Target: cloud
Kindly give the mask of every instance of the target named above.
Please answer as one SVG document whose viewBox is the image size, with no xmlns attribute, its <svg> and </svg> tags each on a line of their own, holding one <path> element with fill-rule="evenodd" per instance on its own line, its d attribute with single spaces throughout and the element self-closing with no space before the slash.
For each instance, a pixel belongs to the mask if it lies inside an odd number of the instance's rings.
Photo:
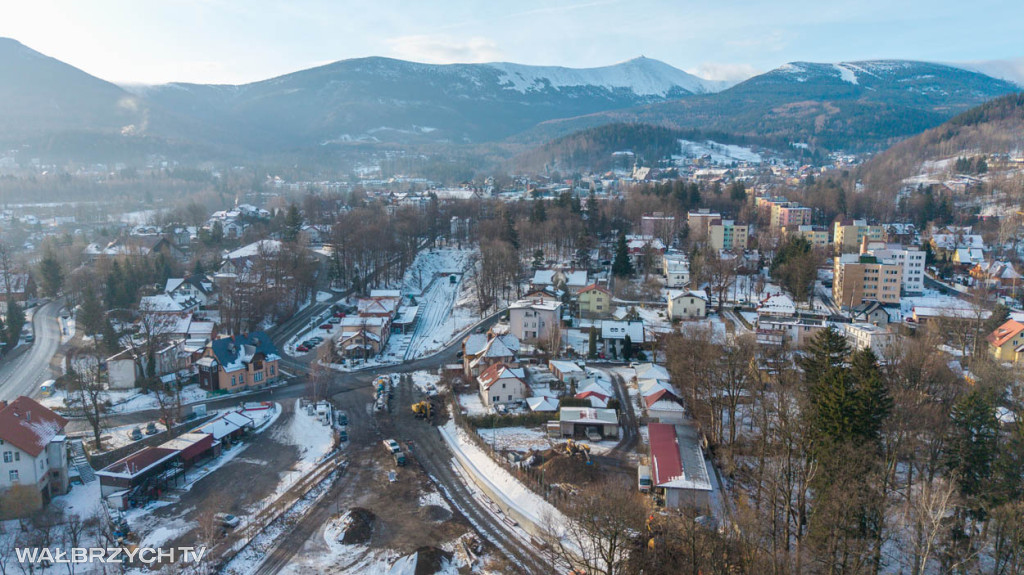
<svg viewBox="0 0 1024 575">
<path fill-rule="evenodd" d="M 392 56 L 401 59 L 434 64 L 491 62 L 502 59 L 501 51 L 493 40 L 481 36 L 456 39 L 448 36 L 412 35 L 392 38 L 386 40 Z"/>
<path fill-rule="evenodd" d="M 738 63 L 727 63 L 705 62 L 700 64 L 694 69 L 687 70 L 687 72 L 707 80 L 737 83 L 759 74 L 763 72 L 750 64 Z"/>
</svg>

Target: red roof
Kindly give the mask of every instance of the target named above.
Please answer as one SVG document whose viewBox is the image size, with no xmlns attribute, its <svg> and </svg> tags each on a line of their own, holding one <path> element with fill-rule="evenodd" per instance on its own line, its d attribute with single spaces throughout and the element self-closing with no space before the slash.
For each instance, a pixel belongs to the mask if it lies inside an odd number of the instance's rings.
<svg viewBox="0 0 1024 575">
<path fill-rule="evenodd" d="M 995 347 L 1000 347 L 1020 333 L 1024 328 L 1024 324 L 1010 319 L 995 330 L 987 337 L 988 341 Z"/>
<path fill-rule="evenodd" d="M 147 447 L 110 465 L 96 473 L 107 475 L 121 475 L 129 477 L 133 477 L 146 471 L 153 466 L 179 454 L 179 450 L 162 447 Z"/>
<path fill-rule="evenodd" d="M 679 399 L 668 390 L 662 389 L 649 395 L 644 398 L 647 407 L 649 408 L 656 402 L 663 399 L 676 401 Z"/>
<path fill-rule="evenodd" d="M 683 475 L 682 464 L 675 427 L 669 424 L 659 423 L 649 423 L 648 428 L 651 452 L 653 477 L 655 486 L 663 484 Z"/>
<path fill-rule="evenodd" d="M 611 291 L 606 288 L 601 286 L 596 283 L 587 286 L 579 290 L 578 294 L 581 294 L 593 290 L 600 291 L 606 294 L 611 295 Z"/>
<path fill-rule="evenodd" d="M 56 413 L 28 397 L 20 396 L 0 411 L 0 438 L 34 457 L 38 456 L 46 447 L 54 437 L 62 433 L 68 421 Z"/>
</svg>

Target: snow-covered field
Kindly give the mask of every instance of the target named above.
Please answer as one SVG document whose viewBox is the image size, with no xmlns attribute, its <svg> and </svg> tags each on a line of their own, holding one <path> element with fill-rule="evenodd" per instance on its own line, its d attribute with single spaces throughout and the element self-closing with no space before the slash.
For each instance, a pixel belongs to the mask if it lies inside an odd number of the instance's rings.
<svg viewBox="0 0 1024 575">
<path fill-rule="evenodd" d="M 126 413 L 159 408 L 159 403 L 153 394 L 143 393 L 138 388 L 129 390 L 113 390 L 105 393 L 112 405 L 107 411 L 111 413 Z M 200 388 L 198 384 L 192 384 L 181 389 L 181 402 L 183 406 L 201 401 L 207 398 L 207 392 Z M 52 409 L 66 408 L 67 394 L 66 390 L 57 390 L 52 396 L 39 399 L 40 403 Z"/>
<path fill-rule="evenodd" d="M 533 450 L 544 450 L 550 448 L 556 441 L 550 438 L 543 429 L 532 429 L 521 427 L 505 427 L 490 429 L 478 429 L 477 432 L 482 439 L 497 450 L 512 450 L 522 452 Z"/>
<path fill-rule="evenodd" d="M 297 446 L 301 456 L 291 472 L 287 473 L 288 479 L 278 486 L 278 496 L 292 486 L 295 480 L 311 471 L 331 450 L 333 446 L 333 437 L 331 428 L 320 423 L 314 415 L 309 415 L 306 409 L 300 407 L 300 399 L 295 399 L 295 413 L 288 427 L 275 430 L 274 439 L 279 441 Z"/>
<path fill-rule="evenodd" d="M 732 145 L 720 144 L 710 140 L 699 142 L 684 140 L 679 140 L 681 148 L 680 156 L 674 156 L 674 158 L 698 158 L 706 155 L 710 156 L 713 163 L 727 165 L 737 161 L 741 161 L 756 164 L 761 163 L 762 157 L 748 148 Z"/>
<path fill-rule="evenodd" d="M 479 394 L 473 393 L 468 393 L 466 394 L 459 394 L 458 399 L 459 403 L 467 415 L 473 416 L 489 414 L 491 409 L 483 405 Z"/>
</svg>

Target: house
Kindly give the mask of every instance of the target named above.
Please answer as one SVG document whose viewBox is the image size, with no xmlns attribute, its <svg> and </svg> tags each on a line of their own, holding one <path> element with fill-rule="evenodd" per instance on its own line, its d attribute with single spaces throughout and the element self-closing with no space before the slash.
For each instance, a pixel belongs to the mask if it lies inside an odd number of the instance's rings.
<svg viewBox="0 0 1024 575">
<path fill-rule="evenodd" d="M 614 392 L 599 380 L 595 379 L 589 379 L 581 381 L 579 391 L 575 394 L 574 398 L 579 399 L 585 399 L 589 401 L 591 407 L 600 408 L 607 408 L 611 399 L 615 398 Z"/>
<path fill-rule="evenodd" d="M 9 403 L 0 401 L 0 501 L 8 490 L 17 486 L 32 487 L 31 491 L 25 491 L 29 498 L 25 505 L 39 508 L 49 502 L 52 497 L 67 493 L 69 486 L 67 447 L 64 429 L 69 421 L 30 398 L 22 396 Z"/>
<path fill-rule="evenodd" d="M 529 395 L 529 388 L 524 379 L 525 375 L 523 368 L 510 368 L 501 363 L 497 363 L 484 370 L 477 378 L 481 400 L 485 406 L 492 406 L 498 404 L 509 403 L 526 399 Z"/>
<path fill-rule="evenodd" d="M 562 303 L 545 301 L 541 299 L 535 300 L 520 300 L 512 304 L 509 308 L 509 314 L 510 332 L 521 341 L 539 342 L 548 340 L 560 328 Z"/>
<path fill-rule="evenodd" d="M 200 387 L 212 391 L 223 390 L 231 392 L 257 387 L 261 387 L 277 381 L 280 377 L 279 368 L 280 354 L 269 336 L 260 330 L 252 333 L 221 338 L 211 342 L 204 352 L 203 356 L 197 363 Z"/>
<path fill-rule="evenodd" d="M 588 273 L 584 270 L 568 270 L 568 271 L 549 269 L 539 269 L 534 272 L 531 284 L 534 290 L 544 290 L 548 288 L 559 289 L 565 290 L 572 294 L 575 294 L 588 285 Z"/>
<path fill-rule="evenodd" d="M 1024 324 L 1011 318 L 987 336 L 990 352 L 997 361 L 1019 362 L 1021 358 L 1022 346 L 1024 346 Z"/>
<path fill-rule="evenodd" d="M 893 356 L 893 347 L 896 342 L 896 334 L 885 327 L 867 323 L 853 323 L 844 325 L 845 335 L 853 350 L 871 349 L 880 361 Z"/>
<path fill-rule="evenodd" d="M 953 263 L 972 268 L 985 262 L 984 252 L 979 248 L 957 248 L 953 253 L 951 260 Z"/>
<path fill-rule="evenodd" d="M 165 293 L 152 296 L 145 296 L 140 299 L 139 312 L 152 316 L 167 317 L 176 317 L 183 318 L 198 310 L 200 305 L 198 299 L 177 299 Z"/>
<path fill-rule="evenodd" d="M 660 423 L 650 423 L 648 427 L 651 457 L 652 482 L 654 489 L 664 497 L 665 506 L 670 508 L 691 507 L 702 510 L 709 509 L 712 486 L 696 431 L 691 426 Z"/>
<path fill-rule="evenodd" d="M 36 297 L 36 285 L 31 275 L 27 273 L 19 273 L 0 271 L 0 302 L 5 302 L 12 301 L 23 302 Z"/>
<path fill-rule="evenodd" d="M 864 300 L 861 304 L 853 307 L 851 311 L 853 320 L 857 322 L 875 325 L 885 325 L 889 323 L 889 315 L 885 308 L 878 302 L 874 300 Z"/>
<path fill-rule="evenodd" d="M 111 389 L 131 389 L 136 387 L 137 383 L 145 377 L 148 370 L 149 354 L 142 350 L 128 348 L 106 359 L 107 366 L 108 384 Z M 189 366 L 188 356 L 184 351 L 185 339 L 178 339 L 162 346 L 151 355 L 155 364 L 152 371 L 158 377 L 168 374 L 172 374 Z"/>
<path fill-rule="evenodd" d="M 349 359 L 366 359 L 382 352 L 388 341 L 391 333 L 390 325 L 391 319 L 388 315 L 372 316 L 353 316 L 345 317 L 338 325 L 338 332 L 334 340 L 335 351 L 338 356 Z"/>
<path fill-rule="evenodd" d="M 602 438 L 618 439 L 619 429 L 617 410 L 612 409 L 571 407 L 562 407 L 559 413 L 559 429 L 561 437 L 580 438 L 586 437 L 587 430 L 594 430 L 601 434 Z"/>
<path fill-rule="evenodd" d="M 991 261 L 987 261 L 976 265 L 970 272 L 970 275 L 980 281 L 983 281 L 988 287 L 992 288 L 1015 289 L 1021 284 L 1021 274 L 1016 271 L 1012 263 L 1008 262 Z"/>
<path fill-rule="evenodd" d="M 496 333 L 493 329 L 485 334 L 475 333 L 465 337 L 462 344 L 463 360 L 463 373 L 468 377 L 475 377 L 489 367 L 497 363 L 501 363 L 511 367 L 516 367 L 518 363 L 517 355 L 520 348 L 520 341 L 512 333 Z"/>
<path fill-rule="evenodd" d="M 558 397 L 546 396 L 535 396 L 526 399 L 528 406 L 532 412 L 555 412 L 559 410 L 560 405 Z"/>
<path fill-rule="evenodd" d="M 601 323 L 601 342 L 603 346 L 603 352 L 606 357 L 619 357 L 625 349 L 626 338 L 628 338 L 635 352 L 640 346 L 646 342 L 644 325 L 643 321 L 616 321 L 606 320 Z"/>
<path fill-rule="evenodd" d="M 586 318 L 594 318 L 607 317 L 612 312 L 612 293 L 607 289 L 595 283 L 580 289 L 577 294 L 578 304 L 580 316 Z"/>
<path fill-rule="evenodd" d="M 668 294 L 668 314 L 670 319 L 695 319 L 707 317 L 707 297 L 705 293 L 700 291 L 691 290 L 689 291 L 670 291 Z"/>
<path fill-rule="evenodd" d="M 627 249 L 630 260 L 635 269 L 641 270 L 645 269 L 645 259 L 649 254 L 651 258 L 649 272 L 655 272 L 662 267 L 662 259 L 667 247 L 661 239 L 647 236 L 637 235 L 626 235 L 627 243 Z"/>
<path fill-rule="evenodd" d="M 677 289 L 686 287 L 690 282 L 690 272 L 689 263 L 685 256 L 678 254 L 674 254 L 670 255 L 666 254 L 663 258 L 663 274 L 665 278 L 665 287 L 671 289 Z"/>
<path fill-rule="evenodd" d="M 164 293 L 176 301 L 183 303 L 188 302 L 196 302 L 200 308 L 204 307 L 210 304 L 215 303 L 213 294 L 214 286 L 212 279 L 202 276 L 193 275 L 185 278 L 169 278 L 165 284 Z"/>
</svg>

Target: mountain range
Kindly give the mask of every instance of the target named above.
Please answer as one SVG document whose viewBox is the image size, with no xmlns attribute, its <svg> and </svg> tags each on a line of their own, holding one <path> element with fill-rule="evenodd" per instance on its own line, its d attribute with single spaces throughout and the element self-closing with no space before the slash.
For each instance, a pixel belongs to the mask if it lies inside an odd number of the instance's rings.
<svg viewBox="0 0 1024 575">
<path fill-rule="evenodd" d="M 430 65 L 378 57 L 351 59 L 244 85 L 172 84 L 124 89 L 7 39 L 0 39 L 0 142 L 6 145 L 71 140 L 79 146 L 119 146 L 119 138 L 141 142 L 271 153 L 373 142 L 402 145 L 467 144 L 504 141 L 532 145 L 588 127 L 621 122 L 639 122 L 674 128 L 703 128 L 738 134 L 775 137 L 832 148 L 848 147 L 853 141 L 869 148 L 936 126 L 961 111 L 1001 95 L 1021 90 L 1013 83 L 949 65 L 894 60 L 832 64 L 792 63 L 732 86 L 704 80 L 656 60 L 639 58 L 611 66 L 587 69 L 529 66 L 509 63 Z"/>
</svg>

